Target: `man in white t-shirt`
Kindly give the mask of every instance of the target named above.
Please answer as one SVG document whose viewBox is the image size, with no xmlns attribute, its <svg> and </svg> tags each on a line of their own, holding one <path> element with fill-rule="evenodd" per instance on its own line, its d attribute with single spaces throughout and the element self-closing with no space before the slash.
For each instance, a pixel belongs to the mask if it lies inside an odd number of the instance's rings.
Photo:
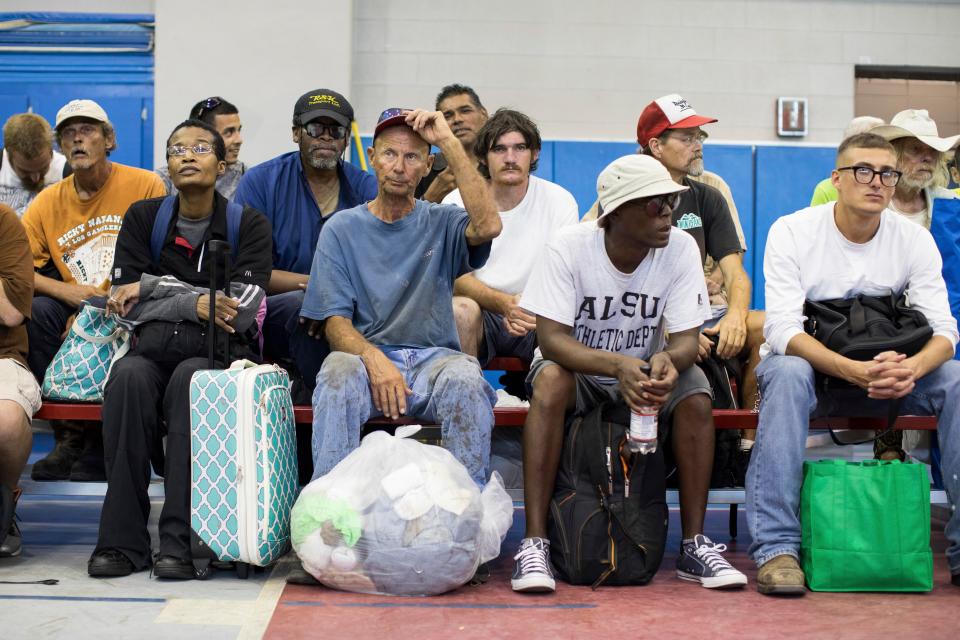
<svg viewBox="0 0 960 640">
<path fill-rule="evenodd" d="M 493 242 L 489 259 L 483 268 L 460 277 L 455 284 L 453 306 L 462 352 L 478 358 L 483 367 L 495 356 L 514 356 L 530 363 L 536 346 L 535 318 L 519 307 L 520 295 L 547 241 L 557 228 L 577 223 L 579 216 L 576 201 L 570 193 L 558 185 L 530 175 L 536 168 L 541 148 L 541 137 L 535 122 L 516 110 L 500 109 L 483 126 L 477 134 L 474 150 L 491 195 L 497 204 L 504 231 Z M 464 205 L 458 188 L 443 198 L 443 204 Z"/>
<path fill-rule="evenodd" d="M 65 157 L 53 149 L 53 132 L 46 119 L 32 112 L 12 115 L 3 126 L 3 146 L 0 152 L 0 202 L 8 205 L 21 217 L 30 203 L 43 188 L 57 182 L 70 173 Z"/>
<path fill-rule="evenodd" d="M 762 398 L 757 438 L 748 472 L 746 490 L 747 518 L 752 540 L 750 555 L 758 563 L 757 589 L 764 594 L 804 594 L 805 576 L 797 561 L 802 529 L 798 516 L 805 444 L 809 415 L 884 415 L 890 405 L 875 400 L 899 399 L 902 414 L 937 415 L 945 489 L 954 503 L 960 495 L 960 403 L 960 362 L 952 360 L 958 338 L 956 319 L 951 316 L 939 253 L 929 232 L 887 208 L 901 174 L 893 147 L 874 132 L 854 135 L 841 143 L 832 180 L 838 192 L 838 202 L 810 207 L 776 220 L 768 235 L 764 260 L 766 303 L 765 343 L 757 373 Z M 909 357 L 889 350 L 866 362 L 843 357 L 804 332 L 804 302 L 863 295 L 902 295 L 908 288 L 910 305 L 924 314 L 934 333 L 921 351 Z M 946 525 L 947 555 L 955 586 L 960 586 L 960 514 L 954 512 Z M 867 393 L 816 392 L 814 371 L 846 380 Z"/>
<path fill-rule="evenodd" d="M 530 413 L 523 429 L 525 532 L 517 557 L 511 586 L 517 591 L 554 591 L 555 585 L 550 568 L 546 518 L 562 448 L 565 413 L 570 410 L 584 412 L 606 400 L 622 400 L 634 410 L 651 405 L 660 407 L 660 428 L 667 428 L 677 403 L 695 398 L 710 404 L 710 386 L 701 370 L 693 365 L 697 356 L 700 327 L 711 316 L 698 245 L 691 235 L 671 225 L 672 210 L 687 187 L 674 182 L 664 165 L 649 156 L 631 155 L 614 160 L 598 177 L 597 188 L 603 213 L 597 221 L 562 228 L 548 244 L 523 293 L 520 306 L 536 316 L 537 332 L 543 359 L 535 360 L 527 380 L 533 390 Z M 713 455 L 713 433 L 704 434 L 697 423 L 678 421 L 673 425 L 672 445 L 681 471 L 681 518 L 684 538 L 678 563 L 678 576 L 713 588 L 745 585 L 747 579 L 720 555 L 726 546 L 714 544 L 701 533 Z M 669 345 L 663 349 L 664 332 L 670 333 Z M 649 378 L 641 369 L 646 363 L 651 367 Z"/>
</svg>

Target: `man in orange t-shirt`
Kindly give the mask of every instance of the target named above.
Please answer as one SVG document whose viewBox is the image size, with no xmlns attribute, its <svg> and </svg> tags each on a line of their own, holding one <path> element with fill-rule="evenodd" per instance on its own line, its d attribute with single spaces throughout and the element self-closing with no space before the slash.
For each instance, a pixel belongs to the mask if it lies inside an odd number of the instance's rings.
<svg viewBox="0 0 960 640">
<path fill-rule="evenodd" d="M 128 207 L 136 201 L 165 195 L 166 191 L 161 179 L 153 172 L 110 162 L 109 153 L 117 147 L 115 131 L 102 107 L 91 100 L 73 100 L 58 111 L 55 127 L 57 141 L 73 171 L 72 175 L 41 192 L 27 209 L 22 219 L 33 254 L 35 274 L 35 296 L 28 330 L 30 347 L 28 362 L 33 373 L 40 381 L 60 346 L 71 319 L 83 300 L 107 294 L 117 235 Z M 56 442 L 53 452 L 33 465 L 32 477 L 36 480 L 102 481 L 105 477 L 100 430 L 87 430 L 86 443 L 82 432 L 61 423 L 53 425 Z"/>
</svg>

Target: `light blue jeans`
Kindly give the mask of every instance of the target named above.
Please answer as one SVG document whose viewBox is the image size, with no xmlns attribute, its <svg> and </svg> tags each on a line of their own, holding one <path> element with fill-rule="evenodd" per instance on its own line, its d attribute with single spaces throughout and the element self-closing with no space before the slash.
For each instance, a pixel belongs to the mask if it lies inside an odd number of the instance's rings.
<svg viewBox="0 0 960 640">
<path fill-rule="evenodd" d="M 809 416 L 842 415 L 886 416 L 889 403 L 868 400 L 862 394 L 816 394 L 814 388 L 814 370 L 806 360 L 793 356 L 771 355 L 764 358 L 756 370 L 761 396 L 758 431 L 746 480 L 747 521 L 752 540 L 749 552 L 758 566 L 779 555 L 798 556 L 801 542 L 801 526 L 798 514 Z M 942 454 L 942 473 L 950 503 L 955 505 L 960 493 L 960 362 L 951 360 L 918 381 L 912 393 L 901 400 L 900 411 L 902 415 L 938 415 L 938 436 Z M 948 541 L 947 558 L 952 573 L 960 572 L 960 518 L 954 510 L 944 530 Z"/>
<path fill-rule="evenodd" d="M 441 434 L 446 447 L 468 470 L 472 479 L 480 486 L 485 483 L 489 464 L 491 431 L 494 423 L 493 408 L 496 402 L 496 393 L 483 377 L 477 359 L 446 348 L 432 348 L 382 350 L 403 375 L 408 386 L 413 392 L 407 399 L 406 415 L 441 424 Z M 313 397 L 313 437 L 314 479 L 323 476 L 359 445 L 361 428 L 369 418 L 384 415 L 374 407 L 366 368 L 358 356 L 333 351 L 325 360 L 318 374 Z"/>
</svg>

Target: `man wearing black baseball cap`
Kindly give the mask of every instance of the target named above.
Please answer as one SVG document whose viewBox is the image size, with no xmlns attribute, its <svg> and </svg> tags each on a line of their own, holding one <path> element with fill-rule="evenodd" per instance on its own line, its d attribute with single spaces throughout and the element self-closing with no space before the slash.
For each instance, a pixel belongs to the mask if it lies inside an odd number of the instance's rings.
<svg viewBox="0 0 960 640">
<path fill-rule="evenodd" d="M 376 178 L 343 160 L 354 115 L 353 107 L 343 95 L 329 89 L 318 89 L 306 93 L 297 100 L 293 109 L 292 138 L 299 150 L 280 155 L 248 170 L 241 180 L 234 197 L 235 201 L 263 212 L 271 222 L 273 233 L 273 269 L 268 290 L 267 313 L 264 325 L 264 355 L 276 360 L 286 361 L 293 358 L 307 386 L 312 387 L 326 348 L 299 330 L 298 317 L 320 229 L 333 213 L 373 199 L 377 194 Z"/>
<path fill-rule="evenodd" d="M 502 226 L 497 208 L 484 181 L 440 112 L 394 108 L 383 112 L 375 129 L 373 145 L 366 151 L 379 183 L 376 199 L 335 215 L 320 235 L 301 314 L 309 320 L 309 331 L 324 333 L 332 350 L 321 368 L 313 398 L 313 435 L 314 479 L 324 475 L 360 444 L 360 428 L 370 417 L 407 415 L 442 424 L 445 446 L 462 462 L 478 485 L 486 481 L 495 394 L 483 377 L 477 360 L 460 352 L 452 305 L 454 279 L 483 265 Z M 432 167 L 431 144 L 445 154 L 461 191 L 464 206 L 437 204 L 414 198 L 415 188 Z"/>
</svg>

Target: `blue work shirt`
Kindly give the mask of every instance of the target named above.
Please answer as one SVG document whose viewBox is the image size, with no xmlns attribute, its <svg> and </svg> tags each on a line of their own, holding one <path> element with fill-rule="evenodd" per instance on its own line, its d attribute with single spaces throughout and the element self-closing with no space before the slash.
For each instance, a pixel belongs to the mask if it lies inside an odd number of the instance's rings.
<svg viewBox="0 0 960 640">
<path fill-rule="evenodd" d="M 261 211 L 270 221 L 273 232 L 273 269 L 305 274 L 309 272 L 319 234 L 329 216 L 323 217 L 304 174 L 299 150 L 275 157 L 246 171 L 233 197 L 234 201 Z M 339 178 L 339 198 L 336 211 L 351 208 L 375 198 L 378 190 L 376 178 L 351 164 L 340 162 L 337 169 Z"/>
<path fill-rule="evenodd" d="M 460 346 L 452 309 L 453 284 L 457 277 L 483 266 L 489 256 L 491 241 L 470 247 L 464 234 L 470 218 L 460 206 L 436 204 L 416 199 L 414 209 L 402 219 L 388 223 L 376 217 L 365 204 L 339 213 L 326 224 L 320 235 L 300 316 L 321 320 L 334 316 L 351 319 L 354 327 L 368 342 L 381 347 L 442 347 L 459 350 Z"/>
</svg>

